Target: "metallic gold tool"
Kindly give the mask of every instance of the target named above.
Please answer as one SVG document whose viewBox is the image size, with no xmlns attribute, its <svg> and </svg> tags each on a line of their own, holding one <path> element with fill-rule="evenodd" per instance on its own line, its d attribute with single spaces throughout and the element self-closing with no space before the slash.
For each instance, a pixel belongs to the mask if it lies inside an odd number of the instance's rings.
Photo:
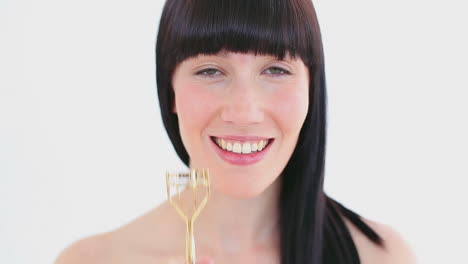
<svg viewBox="0 0 468 264">
<path fill-rule="evenodd" d="M 166 173 L 166 182 L 168 198 L 169 201 L 186 223 L 186 264 L 195 264 L 196 260 L 196 251 L 193 226 L 195 221 L 206 204 L 210 195 L 210 184 L 209 169 L 191 169 L 189 173 Z M 187 189 L 188 197 L 185 199 L 181 199 L 181 192 Z"/>
</svg>

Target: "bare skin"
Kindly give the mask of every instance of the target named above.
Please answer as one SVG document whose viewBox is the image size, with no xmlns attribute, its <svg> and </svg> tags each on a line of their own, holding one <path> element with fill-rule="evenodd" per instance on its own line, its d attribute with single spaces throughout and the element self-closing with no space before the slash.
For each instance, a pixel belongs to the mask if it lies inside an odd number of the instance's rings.
<svg viewBox="0 0 468 264">
<path fill-rule="evenodd" d="M 167 201 L 158 207 L 141 216 L 124 226 L 114 231 L 82 239 L 74 243 L 61 253 L 54 264 L 66 264 L 83 263 L 92 264 L 97 263 L 128 264 L 132 263 L 147 264 L 159 263 L 168 264 L 184 263 L 185 241 L 185 227 L 180 217 Z M 385 263 L 411 264 L 416 262 L 415 258 L 405 241 L 390 227 L 371 221 L 365 221 L 380 234 L 386 242 L 386 249 L 379 248 L 368 240 L 364 235 L 348 222 L 347 223 L 357 247 L 362 264 Z M 270 264 L 279 263 L 277 241 L 268 245 L 264 244 L 236 252 L 222 251 L 221 247 L 215 247 L 201 243 L 197 243 L 198 264 L 217 263 L 243 263 Z M 197 242 L 203 234 L 195 224 Z"/>
<path fill-rule="evenodd" d="M 267 190 L 257 197 L 243 201 L 236 199 L 231 199 L 213 190 L 210 200 L 194 225 L 199 264 L 204 263 L 204 259 L 214 261 L 214 263 L 279 263 L 278 248 L 278 239 L 273 238 L 277 235 L 276 229 L 263 220 L 263 226 L 255 225 L 257 219 L 265 218 L 273 222 L 271 215 L 275 206 L 270 200 L 277 192 L 277 184 L 273 184 Z M 166 201 L 154 209 L 117 230 L 78 241 L 65 250 L 57 260 L 56 264 L 77 263 L 171 263 L 184 263 L 185 243 L 185 224 L 170 203 Z M 235 215 L 246 215 L 249 210 L 255 210 L 249 217 L 233 219 Z M 245 214 L 238 214 L 232 210 L 237 207 L 243 209 Z M 185 192 L 181 195 L 183 200 L 189 199 L 190 193 Z M 249 222 L 254 232 L 248 232 L 249 228 L 244 228 Z M 225 206 L 228 202 L 232 206 Z"/>
</svg>

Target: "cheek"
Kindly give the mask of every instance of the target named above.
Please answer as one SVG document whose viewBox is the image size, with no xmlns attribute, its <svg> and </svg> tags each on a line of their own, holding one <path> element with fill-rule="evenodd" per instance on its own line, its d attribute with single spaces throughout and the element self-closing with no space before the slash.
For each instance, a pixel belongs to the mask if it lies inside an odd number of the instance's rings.
<svg viewBox="0 0 468 264">
<path fill-rule="evenodd" d="M 284 89 L 284 91 L 277 93 L 272 101 L 273 105 L 272 109 L 277 120 L 278 124 L 280 124 L 281 128 L 285 133 L 292 134 L 298 134 L 302 126 L 304 121 L 307 114 L 309 101 L 308 98 L 308 91 L 305 89 L 299 89 Z"/>
<path fill-rule="evenodd" d="M 200 129 L 207 125 L 208 121 L 215 111 L 216 106 L 213 103 L 217 101 L 215 97 L 204 89 L 193 85 L 191 86 L 179 87 L 180 89 L 176 93 L 176 98 L 177 112 L 181 134 L 199 135 Z M 190 129 L 191 133 L 187 133 Z"/>
</svg>

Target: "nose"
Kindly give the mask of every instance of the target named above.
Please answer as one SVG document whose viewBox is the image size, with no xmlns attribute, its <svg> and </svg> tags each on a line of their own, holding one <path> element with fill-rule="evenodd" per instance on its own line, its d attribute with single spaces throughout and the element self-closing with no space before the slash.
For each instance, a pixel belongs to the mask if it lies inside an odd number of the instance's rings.
<svg viewBox="0 0 468 264">
<path fill-rule="evenodd" d="M 224 106 L 222 110 L 221 117 L 223 121 L 228 122 L 240 127 L 248 126 L 262 122 L 264 118 L 264 113 L 262 109 L 261 102 L 261 98 L 257 94 L 254 87 L 250 85 L 250 87 L 245 84 L 243 85 L 232 86 L 229 93 L 226 96 Z"/>
</svg>

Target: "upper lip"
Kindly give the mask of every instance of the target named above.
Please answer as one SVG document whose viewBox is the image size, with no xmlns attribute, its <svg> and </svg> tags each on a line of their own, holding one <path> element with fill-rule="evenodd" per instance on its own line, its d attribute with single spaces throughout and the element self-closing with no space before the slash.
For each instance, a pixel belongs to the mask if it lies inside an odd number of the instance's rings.
<svg viewBox="0 0 468 264">
<path fill-rule="evenodd" d="M 267 137 L 249 136 L 229 135 L 223 135 L 221 136 L 212 136 L 214 137 L 227 140 L 245 141 L 265 140 L 272 139 Z"/>
</svg>

